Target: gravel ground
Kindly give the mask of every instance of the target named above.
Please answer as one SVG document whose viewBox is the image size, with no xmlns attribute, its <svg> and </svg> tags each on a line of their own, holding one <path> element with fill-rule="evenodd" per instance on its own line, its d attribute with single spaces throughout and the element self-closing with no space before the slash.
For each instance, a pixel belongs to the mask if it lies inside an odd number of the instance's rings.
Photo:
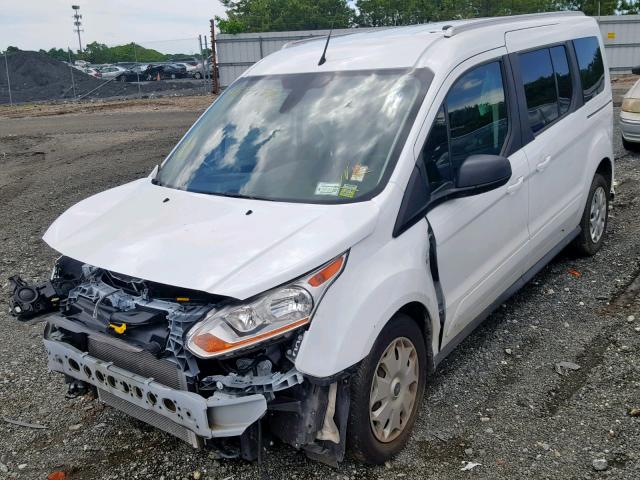
<svg viewBox="0 0 640 480">
<path fill-rule="evenodd" d="M 629 409 L 640 407 L 640 279 L 640 240 L 640 156 L 623 151 L 616 131 L 617 192 L 604 249 L 592 259 L 581 259 L 564 252 L 458 347 L 430 380 L 414 434 L 403 454 L 383 467 L 369 467 L 346 461 L 336 470 L 310 461 L 289 447 L 277 444 L 268 448 L 265 467 L 272 479 L 288 478 L 385 479 L 393 478 L 462 479 L 546 478 L 551 479 L 640 478 L 640 419 L 629 415 Z M 170 149 L 205 105 L 191 103 L 181 109 L 175 102 L 168 106 L 162 103 L 127 104 L 125 108 L 54 111 L 55 116 L 30 116 L 31 111 L 0 116 L 0 279 L 18 273 L 28 280 L 46 277 L 56 255 L 40 239 L 47 226 L 68 207 L 91 194 L 146 174 Z M 0 478 L 40 479 L 55 471 L 64 471 L 69 479 L 224 479 L 259 478 L 257 466 L 239 461 L 216 460 L 210 452 L 196 451 L 168 435 L 133 420 L 87 397 L 67 401 L 61 375 L 47 373 L 41 340 L 42 322 L 19 323 L 7 316 L 8 305 L 3 294 L 0 305 Z M 553 366 L 564 360 L 581 366 L 560 376 Z M 8 423 L 3 418 L 39 424 L 47 429 L 27 428 Z M 606 460 L 606 471 L 597 471 L 593 465 L 594 460 Z M 481 464 L 470 470 L 461 471 L 468 461 Z"/>
</svg>

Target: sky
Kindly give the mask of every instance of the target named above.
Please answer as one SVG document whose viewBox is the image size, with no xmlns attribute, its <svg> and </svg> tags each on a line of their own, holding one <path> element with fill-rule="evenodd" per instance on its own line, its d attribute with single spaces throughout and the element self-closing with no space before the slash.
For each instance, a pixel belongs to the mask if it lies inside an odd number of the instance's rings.
<svg viewBox="0 0 640 480">
<path fill-rule="evenodd" d="M 0 0 L 0 50 L 4 51 L 10 45 L 25 50 L 49 49 L 53 47 L 78 49 L 78 36 L 73 31 L 72 4 L 79 5 L 83 23 L 81 35 L 83 47 L 87 43 L 95 41 L 109 45 L 118 45 L 133 42 L 168 53 L 191 53 L 198 49 L 198 34 L 209 36 L 209 19 L 216 15 L 224 17 L 224 9 L 218 0 L 18 0 Z"/>
</svg>

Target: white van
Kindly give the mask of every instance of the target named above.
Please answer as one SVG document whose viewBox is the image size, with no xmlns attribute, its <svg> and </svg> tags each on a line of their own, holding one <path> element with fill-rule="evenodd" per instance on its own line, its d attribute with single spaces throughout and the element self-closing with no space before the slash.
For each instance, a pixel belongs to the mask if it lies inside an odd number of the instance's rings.
<svg viewBox="0 0 640 480">
<path fill-rule="evenodd" d="M 207 445 L 250 460 L 258 456 L 264 431 L 319 460 L 335 464 L 349 447 L 357 458 L 379 464 L 397 453 L 407 441 L 417 416 L 427 381 L 440 361 L 487 316 L 570 243 L 587 256 L 595 254 L 603 244 L 613 183 L 612 96 L 597 22 L 576 12 L 438 23 L 317 39 L 290 45 L 250 68 L 211 105 L 152 175 L 86 199 L 65 212 L 48 230 L 43 239 L 62 255 L 49 282 L 33 288 L 14 278 L 13 312 L 24 316 L 51 308 L 44 339 L 51 369 L 65 374 L 73 393 L 95 388 L 102 401 L 198 446 Z"/>
</svg>

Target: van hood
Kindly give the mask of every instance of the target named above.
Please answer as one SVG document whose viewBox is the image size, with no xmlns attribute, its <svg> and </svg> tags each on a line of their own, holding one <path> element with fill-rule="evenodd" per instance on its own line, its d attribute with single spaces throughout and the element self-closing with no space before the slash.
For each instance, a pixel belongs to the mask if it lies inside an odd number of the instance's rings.
<svg viewBox="0 0 640 480">
<path fill-rule="evenodd" d="M 273 202 L 223 197 L 189 192 L 153 185 L 148 177 L 92 196 L 71 207 L 50 226 L 43 238 L 47 244 L 62 254 L 88 264 L 126 275 L 165 284 L 243 299 L 290 281 L 320 266 L 372 233 L 378 217 L 378 207 L 371 201 L 350 204 L 330 205 Z"/>
</svg>

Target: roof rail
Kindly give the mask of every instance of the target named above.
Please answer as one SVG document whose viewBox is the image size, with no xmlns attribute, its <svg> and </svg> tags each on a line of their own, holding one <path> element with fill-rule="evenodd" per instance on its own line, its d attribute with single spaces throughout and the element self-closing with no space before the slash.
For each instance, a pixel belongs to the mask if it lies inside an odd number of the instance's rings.
<svg viewBox="0 0 640 480">
<path fill-rule="evenodd" d="M 318 35 L 315 35 L 290 41 L 286 43 L 282 46 L 280 50 L 282 50 L 309 42 L 323 39 L 327 39 L 326 38 L 328 34 L 322 34 Z M 351 32 L 344 32 L 332 33 L 333 38 L 354 34 L 355 33 L 359 33 L 358 29 L 354 28 L 355 31 Z"/>
<path fill-rule="evenodd" d="M 393 27 L 368 27 L 360 28 L 356 27 L 356 28 L 345 29 L 341 29 L 337 31 L 332 31 L 332 38 L 335 38 L 354 34 L 385 30 L 395 28 Z M 326 39 L 327 34 L 322 34 L 318 35 L 315 35 L 294 40 L 288 42 L 283 45 L 280 50 L 284 50 L 285 49 L 303 44 L 308 42 L 315 41 L 322 39 Z"/>
<path fill-rule="evenodd" d="M 449 27 L 445 32 L 444 36 L 448 38 L 461 33 L 489 26 L 506 24 L 528 20 L 543 19 L 551 17 L 561 17 L 584 16 L 584 13 L 580 11 L 563 11 L 559 12 L 550 12 L 505 16 L 490 18 L 482 18 L 458 25 Z"/>
</svg>

